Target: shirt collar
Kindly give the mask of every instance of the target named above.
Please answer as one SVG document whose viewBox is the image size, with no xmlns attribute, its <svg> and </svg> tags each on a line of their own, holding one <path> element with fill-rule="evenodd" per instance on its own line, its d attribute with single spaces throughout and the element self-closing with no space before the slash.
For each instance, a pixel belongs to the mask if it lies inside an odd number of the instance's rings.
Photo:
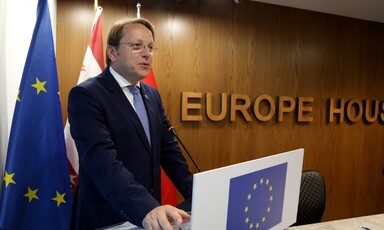
<svg viewBox="0 0 384 230">
<path fill-rule="evenodd" d="M 132 85 L 131 83 L 124 78 L 118 73 L 110 66 L 109 65 L 109 69 L 112 75 L 118 83 L 121 88 L 122 88 Z M 140 82 L 139 80 L 138 83 L 135 85 L 140 88 L 141 87 Z"/>
</svg>

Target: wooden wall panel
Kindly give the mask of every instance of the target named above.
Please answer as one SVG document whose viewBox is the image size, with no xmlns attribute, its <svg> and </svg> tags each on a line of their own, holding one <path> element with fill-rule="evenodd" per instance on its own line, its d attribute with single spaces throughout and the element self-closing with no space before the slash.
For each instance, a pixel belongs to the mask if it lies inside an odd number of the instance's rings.
<svg viewBox="0 0 384 230">
<path fill-rule="evenodd" d="M 384 100 L 384 24 L 376 23 L 247 1 L 236 4 L 229 1 L 201 1 L 195 6 L 180 6 L 171 1 L 145 1 L 141 1 L 141 15 L 153 22 L 156 28 L 156 44 L 158 51 L 154 58 L 154 72 L 166 112 L 182 140 L 203 170 L 211 169 L 298 148 L 305 148 L 304 169 L 317 169 L 324 174 L 327 186 L 327 205 L 323 220 L 329 220 L 384 212 L 384 177 L 382 171 L 384 164 L 384 131 L 382 122 L 367 123 L 361 120 L 355 123 L 348 122 L 346 117 L 342 123 L 335 122 L 329 123 L 327 119 L 328 99 Z M 202 121 L 186 122 L 181 121 L 181 92 L 213 93 L 213 112 L 218 113 L 220 93 L 247 95 L 252 102 L 260 95 L 269 95 L 278 103 L 278 97 L 313 97 L 312 110 L 313 123 L 297 123 L 295 112 L 285 115 L 279 123 L 275 117 L 267 122 L 258 121 L 249 109 L 252 121 L 245 121 L 238 112 L 235 121 L 229 122 L 229 110 L 224 120 L 215 122 L 208 119 L 205 113 L 205 95 L 202 99 Z M 93 18 L 93 2 L 82 0 L 58 0 L 57 57 L 64 120 L 67 115 L 66 111 L 68 91 L 76 84 L 90 33 L 90 29 Z M 109 0 L 98 2 L 104 9 L 102 16 L 105 43 L 109 29 L 117 19 L 136 16 L 136 1 Z M 197 171 L 188 159 L 192 172 Z"/>
</svg>

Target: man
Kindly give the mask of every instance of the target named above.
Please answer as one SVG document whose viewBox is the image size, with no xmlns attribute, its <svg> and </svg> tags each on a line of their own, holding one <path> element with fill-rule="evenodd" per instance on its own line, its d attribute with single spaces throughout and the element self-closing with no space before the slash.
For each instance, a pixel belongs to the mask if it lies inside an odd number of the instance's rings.
<svg viewBox="0 0 384 230">
<path fill-rule="evenodd" d="M 172 229 L 170 222 L 180 224 L 183 219 L 191 217 L 185 212 L 169 205 L 161 206 L 160 164 L 164 170 L 184 197 L 189 200 L 192 195 L 192 177 L 185 160 L 172 134 L 168 131 L 169 125 L 159 94 L 155 89 L 139 81 L 147 76 L 151 68 L 154 48 L 154 32 L 152 24 L 147 19 L 140 18 L 121 22 L 112 27 L 108 37 L 106 52 L 106 59 L 107 67 L 99 76 L 92 78 L 73 88 L 69 94 L 68 109 L 68 116 L 72 134 L 79 154 L 79 181 L 76 194 L 72 221 L 74 229 L 94 229 L 109 226 L 129 220 L 136 225 L 149 229 Z M 141 105 L 135 102 L 141 95 L 147 115 L 142 116 Z M 135 95 L 135 89 L 142 93 Z M 141 118 L 148 120 L 142 122 Z"/>
</svg>

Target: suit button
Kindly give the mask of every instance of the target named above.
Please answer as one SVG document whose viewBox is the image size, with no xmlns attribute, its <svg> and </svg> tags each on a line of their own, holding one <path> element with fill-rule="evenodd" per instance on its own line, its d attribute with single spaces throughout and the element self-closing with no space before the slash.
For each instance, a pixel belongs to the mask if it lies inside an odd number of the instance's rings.
<svg viewBox="0 0 384 230">
<path fill-rule="evenodd" d="M 154 193 L 154 189 L 150 189 L 149 191 L 152 195 Z"/>
</svg>

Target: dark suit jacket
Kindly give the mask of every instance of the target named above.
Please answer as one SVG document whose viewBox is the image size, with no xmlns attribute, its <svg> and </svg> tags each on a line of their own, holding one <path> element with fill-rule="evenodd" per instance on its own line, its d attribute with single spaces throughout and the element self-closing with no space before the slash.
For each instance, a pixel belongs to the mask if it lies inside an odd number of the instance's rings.
<svg viewBox="0 0 384 230">
<path fill-rule="evenodd" d="M 144 216 L 161 202 L 160 164 L 164 170 L 184 197 L 188 199 L 192 197 L 192 175 L 189 171 L 185 160 L 172 134 L 168 130 L 169 124 L 164 111 L 159 93 L 155 89 L 144 83 L 141 83 L 141 91 L 146 108 L 150 125 L 151 139 L 151 147 L 149 144 L 140 121 L 135 111 L 107 67 L 99 76 L 91 78 L 72 89 L 69 95 L 68 108 L 68 115 L 71 133 L 75 141 L 79 156 L 79 180 L 75 199 L 72 224 L 74 229 L 94 229 L 112 225 L 130 220 L 135 224 L 140 226 Z"/>
</svg>

